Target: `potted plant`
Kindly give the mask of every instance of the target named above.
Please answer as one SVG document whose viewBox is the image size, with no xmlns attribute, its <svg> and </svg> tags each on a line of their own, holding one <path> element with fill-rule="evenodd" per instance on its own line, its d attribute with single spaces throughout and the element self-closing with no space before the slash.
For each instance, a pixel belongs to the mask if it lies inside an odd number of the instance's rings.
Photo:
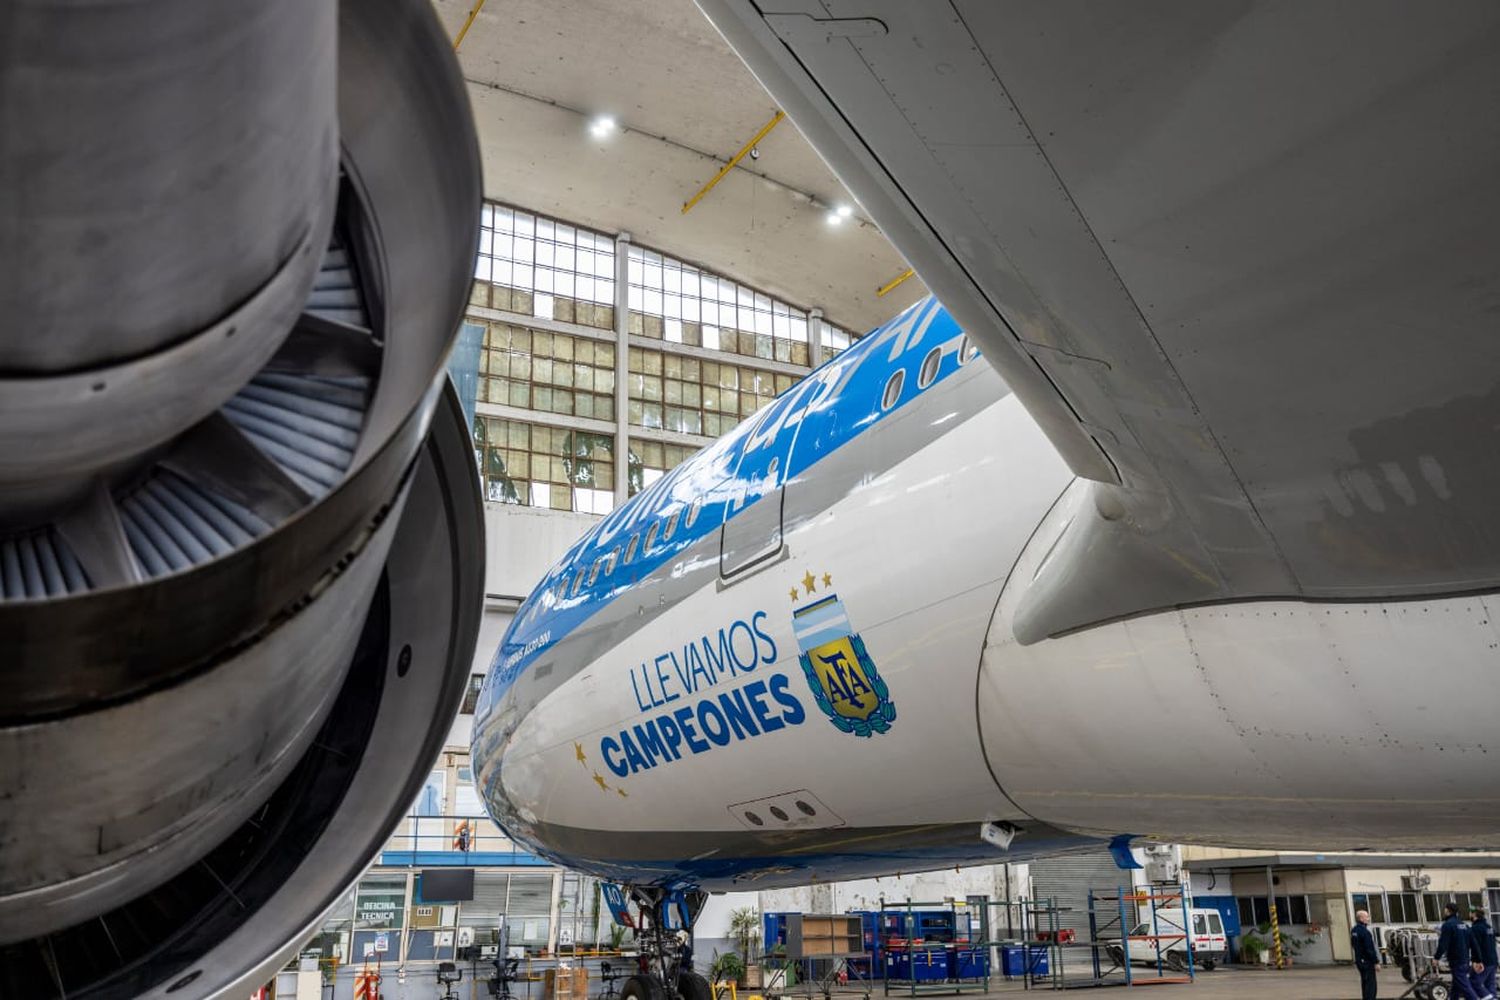
<svg viewBox="0 0 1500 1000">
<path fill-rule="evenodd" d="M 710 967 L 711 981 L 716 984 L 722 982 L 733 982 L 739 985 L 746 971 L 744 959 L 735 952 L 731 951 L 720 954 L 716 949 Z"/>
<path fill-rule="evenodd" d="M 756 962 L 760 932 L 760 915 L 756 907 L 743 907 L 730 912 L 729 930 L 738 947 L 738 953 L 742 960 L 743 970 L 737 981 L 743 986 L 760 987 L 762 983 L 761 968 Z"/>
<path fill-rule="evenodd" d="M 1241 962 L 1245 964 L 1258 964 L 1263 961 L 1263 957 L 1267 952 L 1267 941 L 1258 934 L 1256 930 L 1245 930 L 1242 934 L 1239 941 L 1239 950 Z"/>
</svg>

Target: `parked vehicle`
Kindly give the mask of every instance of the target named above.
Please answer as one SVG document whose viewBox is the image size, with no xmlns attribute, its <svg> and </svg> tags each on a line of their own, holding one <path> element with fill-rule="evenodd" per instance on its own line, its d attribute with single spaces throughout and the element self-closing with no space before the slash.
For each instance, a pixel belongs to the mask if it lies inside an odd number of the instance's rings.
<svg viewBox="0 0 1500 1000">
<path fill-rule="evenodd" d="M 1159 961 L 1175 971 L 1185 971 L 1189 963 L 1188 937 L 1180 908 L 1155 910 L 1155 920 L 1149 915 L 1131 928 L 1124 946 L 1115 943 L 1107 946 L 1106 951 L 1117 964 L 1124 964 L 1127 947 L 1130 963 L 1156 965 Z M 1205 971 L 1210 971 L 1225 959 L 1227 952 L 1227 938 L 1220 913 L 1215 909 L 1190 909 L 1191 923 L 1192 961 Z"/>
</svg>

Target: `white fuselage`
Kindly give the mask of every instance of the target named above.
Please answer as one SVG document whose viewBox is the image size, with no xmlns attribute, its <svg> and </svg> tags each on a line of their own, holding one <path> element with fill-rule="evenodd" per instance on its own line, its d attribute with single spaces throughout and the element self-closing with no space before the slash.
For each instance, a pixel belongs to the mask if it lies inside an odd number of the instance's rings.
<svg viewBox="0 0 1500 1000">
<path fill-rule="evenodd" d="M 1490 597 L 1369 604 L 1257 601 L 1163 610 L 1022 645 L 1009 624 L 1046 559 L 1092 493 L 1069 473 L 1031 417 L 982 363 L 965 367 L 818 462 L 787 476 L 784 495 L 764 493 L 745 513 L 786 505 L 767 552 L 726 577 L 734 519 L 613 593 L 607 606 L 561 635 L 534 618 L 503 646 L 475 727 L 476 776 L 488 804 L 513 835 L 554 859 L 624 881 L 728 887 L 905 871 L 1007 857 L 979 839 L 980 823 L 993 820 L 1017 829 L 1010 858 L 1070 849 L 1122 835 L 1235 846 L 1432 848 L 1489 844 L 1500 815 L 1487 739 L 1493 702 L 1486 679 L 1500 659 Z M 567 607 L 567 566 L 541 587 Z M 904 365 L 900 339 L 887 360 L 872 350 L 862 363 Z M 922 442 L 891 461 L 888 441 Z M 709 504 L 723 498 L 719 482 L 703 492 Z"/>
</svg>

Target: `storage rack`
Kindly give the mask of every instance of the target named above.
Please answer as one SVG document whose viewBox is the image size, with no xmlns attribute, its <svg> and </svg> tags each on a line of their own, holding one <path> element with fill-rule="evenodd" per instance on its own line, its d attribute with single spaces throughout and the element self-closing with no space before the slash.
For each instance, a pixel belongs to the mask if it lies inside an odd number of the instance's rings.
<svg viewBox="0 0 1500 1000">
<path fill-rule="evenodd" d="M 1090 935 L 1092 939 L 1094 980 L 1098 985 L 1115 984 L 1129 986 L 1193 982 L 1195 961 L 1191 928 L 1190 898 L 1185 884 L 1171 887 L 1146 887 L 1100 892 L 1090 891 L 1088 899 Z M 1154 975 L 1138 972 L 1130 959 L 1132 941 L 1146 943 L 1151 956 L 1146 966 Z M 1131 935 L 1130 931 L 1143 922 L 1149 922 L 1149 933 Z M 1119 945 L 1101 944 L 1101 936 L 1109 938 L 1117 936 Z M 1101 949 L 1105 952 L 1109 965 L 1100 957 Z M 1184 951 L 1177 951 L 1173 945 L 1184 944 Z M 1181 924 L 1177 923 L 1173 914 L 1180 914 Z M 1174 958 L 1185 953 L 1185 959 Z"/>
<path fill-rule="evenodd" d="M 769 996 L 799 995 L 810 997 L 817 994 L 828 1000 L 835 994 L 856 994 L 868 999 L 870 995 L 869 980 L 848 975 L 850 960 L 869 960 L 869 954 L 864 947 L 864 922 L 860 914 L 814 914 L 786 913 L 766 916 L 765 925 L 769 942 L 773 931 L 784 952 L 786 976 L 780 989 L 766 991 Z"/>
<path fill-rule="evenodd" d="M 886 997 L 895 992 L 912 996 L 934 993 L 988 992 L 991 974 L 987 903 L 982 897 L 976 906 L 950 899 L 939 903 L 907 901 L 893 905 L 882 900 L 878 927 Z M 973 919 L 977 915 L 977 934 Z"/>
</svg>

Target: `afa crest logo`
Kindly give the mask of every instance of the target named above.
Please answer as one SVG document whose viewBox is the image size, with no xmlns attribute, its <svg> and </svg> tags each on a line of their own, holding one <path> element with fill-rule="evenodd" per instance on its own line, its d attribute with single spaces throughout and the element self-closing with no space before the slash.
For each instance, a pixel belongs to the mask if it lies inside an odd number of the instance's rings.
<svg viewBox="0 0 1500 1000">
<path fill-rule="evenodd" d="M 831 593 L 793 611 L 793 628 L 800 652 L 799 660 L 816 703 L 835 727 L 844 732 L 866 738 L 889 731 L 896 717 L 896 707 L 860 635 L 853 631 L 845 607 L 836 594 Z M 815 593 L 816 579 L 810 573 L 803 580 L 809 598 Z M 831 577 L 825 574 L 822 580 L 825 585 L 831 584 Z"/>
</svg>

